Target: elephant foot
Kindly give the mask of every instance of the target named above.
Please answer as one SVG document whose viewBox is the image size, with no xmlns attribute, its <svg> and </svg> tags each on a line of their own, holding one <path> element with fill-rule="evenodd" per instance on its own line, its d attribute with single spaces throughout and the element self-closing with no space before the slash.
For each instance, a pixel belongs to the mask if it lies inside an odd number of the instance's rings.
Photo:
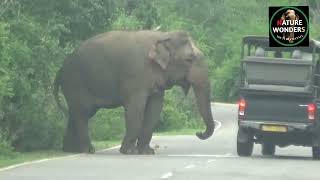
<svg viewBox="0 0 320 180">
<path fill-rule="evenodd" d="M 90 154 L 94 154 L 96 151 L 93 145 L 91 143 L 88 150 L 89 155 Z"/>
<path fill-rule="evenodd" d="M 138 150 L 136 146 L 132 146 L 130 147 L 121 147 L 120 149 L 120 153 L 128 155 L 135 155 L 139 154 Z"/>
<path fill-rule="evenodd" d="M 153 149 L 148 145 L 141 147 L 138 148 L 139 154 L 150 155 L 154 155 L 155 154 L 155 150 Z"/>
</svg>

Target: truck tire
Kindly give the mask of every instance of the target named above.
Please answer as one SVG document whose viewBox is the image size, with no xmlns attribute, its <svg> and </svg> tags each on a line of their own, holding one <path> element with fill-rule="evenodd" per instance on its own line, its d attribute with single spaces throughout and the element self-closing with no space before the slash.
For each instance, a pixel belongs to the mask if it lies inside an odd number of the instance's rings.
<svg viewBox="0 0 320 180">
<path fill-rule="evenodd" d="M 318 160 L 320 160 L 320 147 L 312 147 L 312 151 L 313 159 Z"/>
<path fill-rule="evenodd" d="M 267 143 L 263 143 L 262 146 L 262 155 L 273 156 L 275 153 L 275 145 L 273 144 Z"/>
<path fill-rule="evenodd" d="M 253 139 L 252 135 L 251 135 L 244 130 L 240 128 L 239 127 L 237 138 L 237 154 L 240 156 L 251 156 L 253 151 L 253 145 L 254 147 Z"/>
</svg>

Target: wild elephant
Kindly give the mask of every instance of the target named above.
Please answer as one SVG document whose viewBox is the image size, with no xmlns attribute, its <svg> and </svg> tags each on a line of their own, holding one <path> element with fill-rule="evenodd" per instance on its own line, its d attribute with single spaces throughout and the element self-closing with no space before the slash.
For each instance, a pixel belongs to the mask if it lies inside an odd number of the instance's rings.
<svg viewBox="0 0 320 180">
<path fill-rule="evenodd" d="M 63 150 L 69 152 L 94 152 L 88 133 L 88 120 L 101 108 L 109 108 L 124 107 L 125 115 L 126 132 L 119 152 L 125 154 L 154 154 L 154 150 L 149 145 L 155 126 L 159 120 L 164 98 L 164 91 L 175 85 L 181 86 L 186 94 L 191 86 L 193 88 L 197 101 L 198 108 L 206 126 L 205 132 L 195 133 L 201 139 L 206 139 L 212 135 L 215 127 L 210 106 L 210 84 L 208 78 L 208 71 L 201 52 L 193 43 L 188 33 L 184 32 L 134 31 L 113 31 L 98 35 L 83 42 L 64 62 L 63 66 L 57 73 L 54 84 L 54 92 L 58 105 L 62 106 L 58 97 L 60 86 L 67 103 L 69 119 L 63 143 Z"/>
</svg>

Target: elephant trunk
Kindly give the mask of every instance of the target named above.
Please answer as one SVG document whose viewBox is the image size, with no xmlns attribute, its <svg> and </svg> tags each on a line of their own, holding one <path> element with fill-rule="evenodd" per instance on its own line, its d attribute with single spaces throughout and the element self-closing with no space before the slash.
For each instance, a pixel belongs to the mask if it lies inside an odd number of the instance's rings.
<svg viewBox="0 0 320 180">
<path fill-rule="evenodd" d="M 191 69 L 190 78 L 191 85 L 194 91 L 199 111 L 206 126 L 206 128 L 205 132 L 197 132 L 196 134 L 198 138 L 203 140 L 208 138 L 213 134 L 215 126 L 214 121 L 212 115 L 210 97 L 210 85 L 208 77 L 208 73 L 205 69 L 207 68 L 202 68 L 196 67 Z"/>
</svg>

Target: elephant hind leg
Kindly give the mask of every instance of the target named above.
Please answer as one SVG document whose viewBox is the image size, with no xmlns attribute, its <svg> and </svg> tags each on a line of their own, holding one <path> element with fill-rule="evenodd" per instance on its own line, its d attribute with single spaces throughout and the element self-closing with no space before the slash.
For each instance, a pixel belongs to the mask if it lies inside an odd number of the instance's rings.
<svg viewBox="0 0 320 180">
<path fill-rule="evenodd" d="M 89 112 L 83 109 L 85 108 L 70 108 L 69 113 L 69 120 L 66 132 L 64 139 L 63 148 L 64 151 L 69 152 L 81 152 L 92 153 L 94 152 L 94 148 L 91 144 L 88 131 L 88 121 L 90 117 L 88 113 Z"/>
<path fill-rule="evenodd" d="M 76 145 L 77 147 L 77 142 L 75 140 L 76 134 L 73 120 L 69 118 L 68 122 L 63 141 L 63 151 L 66 152 L 77 152 L 77 150 Z"/>
</svg>

